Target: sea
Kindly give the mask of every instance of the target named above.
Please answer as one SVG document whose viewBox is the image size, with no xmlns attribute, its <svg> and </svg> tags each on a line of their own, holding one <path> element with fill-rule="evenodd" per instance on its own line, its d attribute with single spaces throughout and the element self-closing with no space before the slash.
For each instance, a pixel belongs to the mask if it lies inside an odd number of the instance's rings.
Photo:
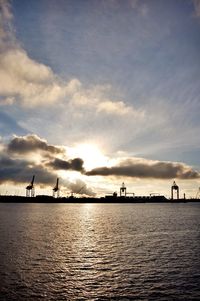
<svg viewBox="0 0 200 301">
<path fill-rule="evenodd" d="M 167 300 L 200 300 L 200 203 L 160 204 L 43 204 L 0 203 L 0 300 L 30 300 L 70 300 L 125 300 Z"/>
</svg>

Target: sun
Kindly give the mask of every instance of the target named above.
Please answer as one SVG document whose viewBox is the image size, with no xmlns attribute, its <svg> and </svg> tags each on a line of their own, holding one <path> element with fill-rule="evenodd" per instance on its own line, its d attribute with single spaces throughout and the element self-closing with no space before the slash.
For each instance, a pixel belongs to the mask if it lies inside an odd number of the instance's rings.
<svg viewBox="0 0 200 301">
<path fill-rule="evenodd" d="M 82 159 L 83 159 L 85 169 L 88 170 L 92 169 L 96 167 L 104 166 L 107 164 L 108 160 L 109 159 L 105 156 L 97 145 L 93 143 L 81 143 L 83 144 L 78 144 L 75 146 L 68 149 L 68 154 L 72 157 L 78 157 Z"/>
</svg>

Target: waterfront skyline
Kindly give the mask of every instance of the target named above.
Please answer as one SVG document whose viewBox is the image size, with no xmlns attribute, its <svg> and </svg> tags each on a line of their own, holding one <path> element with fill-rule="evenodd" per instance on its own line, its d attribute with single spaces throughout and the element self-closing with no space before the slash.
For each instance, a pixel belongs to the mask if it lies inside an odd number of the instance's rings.
<svg viewBox="0 0 200 301">
<path fill-rule="evenodd" d="M 46 1 L 0 0 L 1 10 L 0 27 L 0 118 L 1 139 L 0 144 L 0 193 L 24 194 L 26 184 L 36 175 L 37 192 L 51 192 L 58 176 L 61 180 L 63 194 L 78 192 L 82 186 L 81 193 L 91 196 L 104 194 L 118 190 L 123 181 L 131 192 L 138 194 L 148 194 L 155 191 L 170 196 L 170 186 L 175 178 L 183 192 L 189 197 L 194 196 L 200 184 L 200 142 L 199 138 L 200 86 L 200 1 L 195 0 L 173 1 L 112 0 L 104 1 Z"/>
</svg>

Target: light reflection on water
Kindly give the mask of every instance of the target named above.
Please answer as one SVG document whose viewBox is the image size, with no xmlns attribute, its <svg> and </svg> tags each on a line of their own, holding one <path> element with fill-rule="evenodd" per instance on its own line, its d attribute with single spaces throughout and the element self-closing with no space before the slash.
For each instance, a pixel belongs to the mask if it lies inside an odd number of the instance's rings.
<svg viewBox="0 0 200 301">
<path fill-rule="evenodd" d="M 200 261 L 199 257 L 200 249 L 199 236 L 200 230 L 200 204 L 184 204 L 86 204 L 0 204 L 0 282 L 1 288 L 0 300 L 63 300 L 200 300 Z"/>
</svg>

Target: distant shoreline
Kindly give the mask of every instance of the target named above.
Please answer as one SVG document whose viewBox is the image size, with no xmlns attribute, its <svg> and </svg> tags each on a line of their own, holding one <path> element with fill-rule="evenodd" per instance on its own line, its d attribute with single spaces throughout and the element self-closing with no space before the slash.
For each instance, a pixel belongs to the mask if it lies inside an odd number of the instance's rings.
<svg viewBox="0 0 200 301">
<path fill-rule="evenodd" d="M 187 199 L 168 199 L 163 196 L 156 196 L 150 197 L 146 196 L 124 197 L 120 197 L 108 196 L 97 198 L 84 197 L 78 198 L 72 196 L 68 197 L 65 197 L 55 198 L 51 196 L 45 195 L 39 195 L 35 197 L 18 196 L 0 195 L 0 203 L 160 203 L 158 204 L 165 203 L 185 203 L 200 202 L 200 199 L 193 198 Z"/>
</svg>

